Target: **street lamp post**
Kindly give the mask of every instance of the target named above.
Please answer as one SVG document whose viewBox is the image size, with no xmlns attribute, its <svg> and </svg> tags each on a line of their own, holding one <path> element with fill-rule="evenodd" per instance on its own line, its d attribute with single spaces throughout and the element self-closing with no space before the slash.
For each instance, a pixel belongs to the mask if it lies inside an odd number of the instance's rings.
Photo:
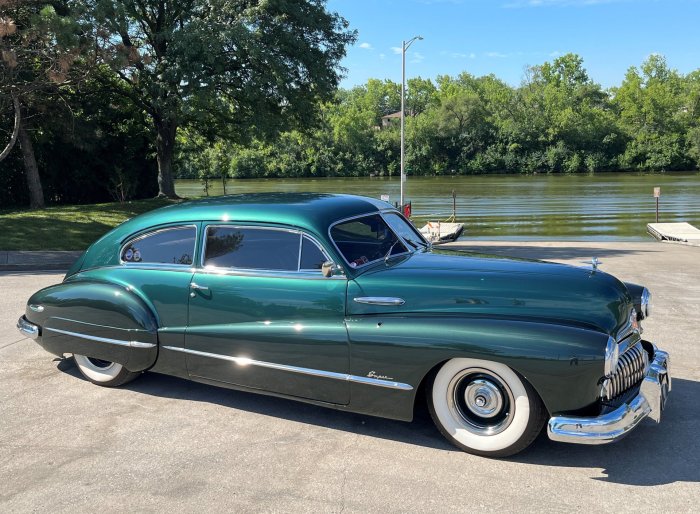
<svg viewBox="0 0 700 514">
<path fill-rule="evenodd" d="M 402 41 L 402 77 L 401 100 L 400 133 L 400 203 L 401 209 L 403 212 L 404 200 L 404 193 L 405 171 L 404 165 L 405 161 L 404 153 L 405 137 L 405 88 L 405 57 L 407 49 L 417 40 L 423 40 L 422 36 L 416 36 L 408 41 Z"/>
</svg>

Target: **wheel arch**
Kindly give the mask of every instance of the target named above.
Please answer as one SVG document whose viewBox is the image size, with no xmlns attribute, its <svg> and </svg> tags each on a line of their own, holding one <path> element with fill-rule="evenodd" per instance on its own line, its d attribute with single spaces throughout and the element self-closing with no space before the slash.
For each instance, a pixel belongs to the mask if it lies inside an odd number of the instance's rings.
<svg viewBox="0 0 700 514">
<path fill-rule="evenodd" d="M 530 321 L 486 318 L 402 316 L 393 318 L 379 317 L 354 318 L 348 325 L 351 342 L 353 373 L 365 375 L 368 370 L 379 370 L 398 381 L 415 385 L 409 408 L 415 409 L 422 390 L 432 375 L 446 362 L 455 358 L 471 358 L 504 364 L 523 377 L 536 392 L 550 413 L 572 411 L 587 407 L 597 401 L 599 393 L 598 382 L 603 373 L 604 350 L 608 335 L 588 329 Z"/>
<path fill-rule="evenodd" d="M 136 292 L 127 286 L 102 281 L 76 280 L 47 287 L 34 294 L 29 300 L 25 315 L 29 321 L 41 326 L 41 335 L 38 341 L 46 350 L 57 355 L 69 353 L 84 355 L 121 364 L 130 371 L 143 371 L 151 367 L 156 361 L 158 352 L 158 321 L 154 311 Z"/>
</svg>

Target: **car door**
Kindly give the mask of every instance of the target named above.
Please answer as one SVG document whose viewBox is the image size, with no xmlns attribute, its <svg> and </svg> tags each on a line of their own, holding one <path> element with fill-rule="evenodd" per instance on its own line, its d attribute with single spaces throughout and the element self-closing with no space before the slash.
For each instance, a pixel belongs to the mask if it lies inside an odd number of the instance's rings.
<svg viewBox="0 0 700 514">
<path fill-rule="evenodd" d="M 349 384 L 347 380 L 349 365 L 348 339 L 344 320 L 347 280 L 343 277 L 323 277 L 320 269 L 327 256 L 314 239 L 294 229 L 226 224 L 210 224 L 204 227 L 204 242 L 201 260 L 203 267 L 193 275 L 190 292 L 188 326 L 185 339 L 188 372 L 191 376 L 294 396 L 338 404 L 347 404 L 349 400 Z"/>
</svg>

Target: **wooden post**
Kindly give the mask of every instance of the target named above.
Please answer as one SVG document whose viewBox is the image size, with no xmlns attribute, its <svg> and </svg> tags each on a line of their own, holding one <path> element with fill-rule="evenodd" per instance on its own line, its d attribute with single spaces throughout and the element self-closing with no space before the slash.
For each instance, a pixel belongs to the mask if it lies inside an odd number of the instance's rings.
<svg viewBox="0 0 700 514">
<path fill-rule="evenodd" d="M 453 208 L 453 221 L 456 221 L 456 190 L 452 190 Z"/>
<path fill-rule="evenodd" d="M 656 202 L 656 223 L 659 223 L 659 200 L 661 193 L 661 188 L 659 187 L 654 187 L 653 191 Z"/>
</svg>

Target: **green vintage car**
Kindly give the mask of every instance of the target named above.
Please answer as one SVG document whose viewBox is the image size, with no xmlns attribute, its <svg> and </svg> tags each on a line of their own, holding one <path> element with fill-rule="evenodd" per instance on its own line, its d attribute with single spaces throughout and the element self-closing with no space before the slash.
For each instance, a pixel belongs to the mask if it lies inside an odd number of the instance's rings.
<svg viewBox="0 0 700 514">
<path fill-rule="evenodd" d="M 411 421 L 417 402 L 426 401 L 437 427 L 449 441 L 467 452 L 494 457 L 509 456 L 529 446 L 546 423 L 551 440 L 596 445 L 620 439 L 646 417 L 658 421 L 671 385 L 668 354 L 641 338 L 640 320 L 649 315 L 650 292 L 640 286 L 624 283 L 598 269 L 435 250 L 403 215 L 386 203 L 358 196 L 322 194 L 251 194 L 194 201 L 162 208 L 126 221 L 93 244 L 69 270 L 63 282 L 33 294 L 17 328 L 54 355 L 72 354 L 79 370 L 90 381 L 103 386 L 121 386 L 147 370 L 226 387 L 269 394 L 354 412 Z"/>
</svg>

